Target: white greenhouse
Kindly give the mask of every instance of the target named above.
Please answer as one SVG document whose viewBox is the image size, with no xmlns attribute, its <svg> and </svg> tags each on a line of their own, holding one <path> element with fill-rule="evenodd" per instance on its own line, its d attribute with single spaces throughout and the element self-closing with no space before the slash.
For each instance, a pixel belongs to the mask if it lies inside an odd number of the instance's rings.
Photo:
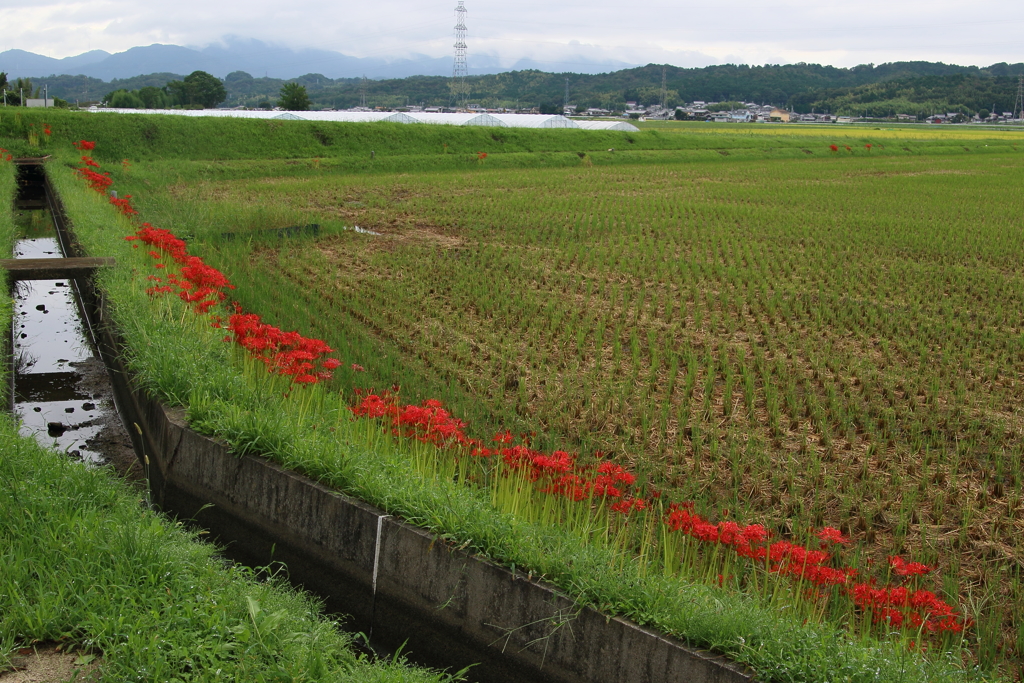
<svg viewBox="0 0 1024 683">
<path fill-rule="evenodd" d="M 638 128 L 626 122 L 614 121 L 575 121 L 560 115 L 465 113 L 443 113 L 356 111 L 280 111 L 220 109 L 188 110 L 177 110 L 90 108 L 91 112 L 102 113 L 158 114 L 185 116 L 215 117 L 360 123 L 389 122 L 409 124 L 423 124 L 520 128 L 604 130 L 638 132 Z"/>
</svg>

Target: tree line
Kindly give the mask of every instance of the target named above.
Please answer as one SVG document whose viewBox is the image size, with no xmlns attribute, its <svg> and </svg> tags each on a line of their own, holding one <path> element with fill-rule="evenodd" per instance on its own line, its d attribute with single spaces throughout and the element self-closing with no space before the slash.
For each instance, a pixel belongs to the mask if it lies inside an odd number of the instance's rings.
<svg viewBox="0 0 1024 683">
<path fill-rule="evenodd" d="M 6 72 L 0 72 L 0 92 L 2 92 L 2 106 L 27 106 L 27 99 L 43 99 L 44 90 L 39 86 L 34 86 L 30 78 L 17 78 L 14 82 L 9 82 Z M 52 97 L 52 93 L 46 93 L 53 101 L 53 106 L 64 108 L 68 107 L 68 102 L 62 99 Z"/>
<path fill-rule="evenodd" d="M 580 110 L 592 107 L 621 111 L 629 101 L 647 107 L 663 103 L 670 108 L 694 102 L 752 102 L 783 107 L 805 114 L 812 111 L 873 116 L 961 111 L 969 115 L 984 110 L 1011 111 L 1016 94 L 1018 74 L 1024 73 L 1024 64 L 999 63 L 986 67 L 967 67 L 930 62 L 895 62 L 844 68 L 805 63 L 755 66 L 729 64 L 690 69 L 654 64 L 602 74 L 549 73 L 531 70 L 468 77 L 470 101 L 485 107 L 537 108 L 543 111 L 562 111 L 567 80 L 570 104 Z M 54 76 L 47 79 L 51 93 L 73 100 L 103 100 L 114 106 L 149 107 L 226 105 L 268 108 L 286 102 L 285 85 L 292 91 L 301 87 L 313 109 L 345 109 L 361 105 L 394 109 L 410 106 L 449 106 L 451 97 L 448 78 L 423 76 L 395 79 L 330 78 L 311 73 L 291 80 L 258 77 L 236 70 L 222 80 L 200 71 L 183 78 L 174 74 L 155 74 L 109 83 L 80 76 Z"/>
</svg>

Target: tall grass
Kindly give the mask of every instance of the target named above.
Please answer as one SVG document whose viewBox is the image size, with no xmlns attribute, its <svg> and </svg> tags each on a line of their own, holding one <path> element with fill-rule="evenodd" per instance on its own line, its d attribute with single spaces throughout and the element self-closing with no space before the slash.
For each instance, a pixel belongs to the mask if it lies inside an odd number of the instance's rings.
<svg viewBox="0 0 1024 683">
<path fill-rule="evenodd" d="M 14 201 L 17 192 L 16 175 L 16 168 L 13 163 L 0 161 L 0 258 L 11 258 L 15 236 L 15 230 L 13 213 Z"/>
</svg>

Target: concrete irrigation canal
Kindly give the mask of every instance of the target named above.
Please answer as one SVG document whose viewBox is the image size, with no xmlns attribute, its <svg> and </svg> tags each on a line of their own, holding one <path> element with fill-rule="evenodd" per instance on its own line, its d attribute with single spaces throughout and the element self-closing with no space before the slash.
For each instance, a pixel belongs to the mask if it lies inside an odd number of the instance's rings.
<svg viewBox="0 0 1024 683">
<path fill-rule="evenodd" d="M 283 561 L 294 583 L 323 597 L 329 611 L 349 615 L 345 625 L 370 637 L 372 647 L 387 653 L 401 647 L 413 662 L 456 670 L 473 664 L 469 680 L 516 683 L 530 681 L 578 683 L 595 681 L 740 683 L 752 677 L 721 658 L 689 648 L 679 642 L 573 602 L 556 589 L 454 547 L 430 533 L 261 458 L 232 454 L 226 444 L 189 430 L 181 410 L 164 407 L 134 385 L 121 360 L 118 334 L 106 321 L 103 298 L 93 288 L 88 273 L 110 262 L 78 253 L 58 198 L 51 193 L 41 163 L 20 164 L 22 194 L 17 203 L 24 237 L 16 248 L 18 259 L 0 264 L 11 271 L 17 303 L 11 345 L 15 374 L 12 405 L 26 430 L 78 458 L 98 463 L 116 461 L 131 440 L 137 462 L 145 462 L 153 503 L 165 512 L 193 521 L 210 531 L 231 558 L 256 567 Z M 68 257 L 63 264 L 40 262 Z"/>
<path fill-rule="evenodd" d="M 80 293 L 93 269 L 108 264 L 105 259 L 68 259 L 57 231 L 42 164 L 24 163 L 19 165 L 19 193 L 15 208 L 15 221 L 20 235 L 14 247 L 15 259 L 4 264 L 10 275 L 15 306 L 10 345 L 13 383 L 10 400 L 24 434 L 34 434 L 43 445 L 54 446 L 72 457 L 98 464 L 113 464 L 118 471 L 125 472 L 136 462 L 132 444 L 118 415 L 111 386 L 97 347 L 97 342 L 82 313 Z"/>
</svg>

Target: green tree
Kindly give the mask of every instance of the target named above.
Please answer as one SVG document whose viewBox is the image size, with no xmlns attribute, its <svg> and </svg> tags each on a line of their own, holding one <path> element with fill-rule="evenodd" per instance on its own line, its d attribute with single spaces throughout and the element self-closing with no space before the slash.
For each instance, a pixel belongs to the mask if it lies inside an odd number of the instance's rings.
<svg viewBox="0 0 1024 683">
<path fill-rule="evenodd" d="M 39 97 L 38 87 L 35 89 L 30 79 L 26 78 L 19 78 L 12 82 L 7 82 L 5 87 L 7 91 L 6 99 L 8 106 L 25 106 L 26 103 L 22 101 L 22 93 L 25 100 Z M 4 74 L 4 80 L 6 83 L 6 74 Z"/>
<path fill-rule="evenodd" d="M 109 94 L 105 99 L 106 104 L 112 108 L 127 109 L 142 109 L 147 107 L 144 102 L 135 91 L 130 91 L 123 89 L 119 89 Z"/>
<path fill-rule="evenodd" d="M 282 108 L 289 111 L 305 111 L 309 109 L 310 101 L 305 86 L 299 84 L 294 82 L 284 84 L 280 91 L 278 105 Z"/>
<path fill-rule="evenodd" d="M 226 99 L 227 93 L 223 83 L 218 79 L 205 71 L 195 71 L 180 81 L 168 81 L 166 88 L 177 104 L 194 108 L 211 108 L 215 107 Z"/>
<path fill-rule="evenodd" d="M 171 103 L 170 98 L 163 89 L 152 86 L 147 86 L 138 90 L 137 94 L 144 104 L 145 109 L 164 109 L 169 108 Z"/>
</svg>

